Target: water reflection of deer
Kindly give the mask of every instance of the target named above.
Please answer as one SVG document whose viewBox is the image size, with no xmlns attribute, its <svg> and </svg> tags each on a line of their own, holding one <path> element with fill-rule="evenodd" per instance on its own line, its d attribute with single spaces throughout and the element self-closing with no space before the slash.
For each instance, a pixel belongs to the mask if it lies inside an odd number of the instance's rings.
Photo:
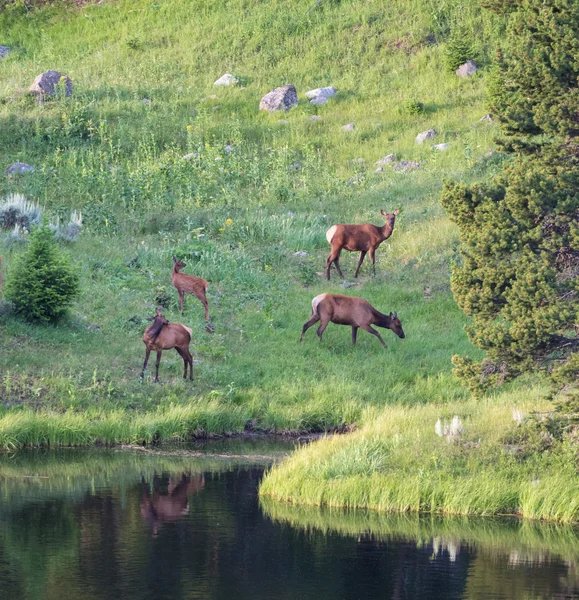
<svg viewBox="0 0 579 600">
<path fill-rule="evenodd" d="M 166 492 L 161 492 L 162 482 L 161 478 L 155 476 L 153 482 L 153 492 L 143 479 L 143 496 L 141 502 L 141 514 L 145 521 L 151 525 L 153 533 L 153 538 L 157 536 L 158 532 L 164 523 L 177 521 L 189 512 L 189 501 L 188 496 L 202 490 L 205 483 L 203 475 L 193 475 L 184 473 L 179 477 L 170 476 Z"/>
</svg>

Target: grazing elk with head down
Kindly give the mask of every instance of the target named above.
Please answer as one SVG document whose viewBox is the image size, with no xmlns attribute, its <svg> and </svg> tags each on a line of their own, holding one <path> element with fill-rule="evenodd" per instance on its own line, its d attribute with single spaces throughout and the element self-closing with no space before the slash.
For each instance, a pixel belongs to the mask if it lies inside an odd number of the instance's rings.
<svg viewBox="0 0 579 600">
<path fill-rule="evenodd" d="M 177 290 L 179 294 L 180 306 L 181 313 L 183 313 L 184 295 L 188 293 L 194 294 L 201 302 L 205 309 L 205 319 L 209 321 L 209 309 L 206 294 L 208 287 L 208 282 L 204 279 L 184 274 L 179 271 L 188 265 L 173 256 L 174 266 L 172 272 L 172 284 Z"/>
<path fill-rule="evenodd" d="M 359 251 L 360 255 L 354 277 L 357 277 L 365 255 L 369 252 L 375 276 L 375 251 L 383 241 L 389 238 L 393 232 L 396 216 L 400 213 L 398 208 L 392 213 L 387 213 L 381 209 L 381 214 L 385 217 L 386 221 L 385 225 L 381 227 L 370 224 L 340 224 L 332 226 L 326 233 L 326 237 L 331 246 L 331 251 L 326 262 L 326 276 L 329 281 L 331 264 L 334 263 L 339 275 L 344 278 L 338 262 L 342 248 L 351 252 Z"/>
<path fill-rule="evenodd" d="M 362 298 L 333 294 L 322 294 L 315 297 L 312 301 L 312 314 L 310 318 L 303 326 L 299 341 L 301 342 L 304 334 L 311 326 L 320 321 L 317 334 L 321 342 L 323 333 L 329 322 L 344 325 L 352 326 L 352 343 L 356 344 L 357 330 L 361 328 L 376 336 L 385 348 L 387 347 L 379 333 L 372 325 L 392 330 L 399 338 L 403 339 L 405 335 L 396 312 L 386 315 L 375 309 L 372 305 Z"/>
<path fill-rule="evenodd" d="M 193 359 L 189 349 L 192 333 L 191 329 L 181 324 L 175 323 L 169 323 L 159 309 L 156 309 L 156 315 L 151 319 L 153 323 L 147 327 L 144 333 L 143 340 L 146 347 L 146 355 L 142 371 L 141 377 L 144 377 L 144 373 L 152 350 L 157 352 L 155 383 L 159 381 L 158 376 L 159 367 L 162 351 L 174 348 L 184 360 L 184 379 L 187 379 L 187 368 L 190 367 L 190 379 L 193 380 Z"/>
</svg>

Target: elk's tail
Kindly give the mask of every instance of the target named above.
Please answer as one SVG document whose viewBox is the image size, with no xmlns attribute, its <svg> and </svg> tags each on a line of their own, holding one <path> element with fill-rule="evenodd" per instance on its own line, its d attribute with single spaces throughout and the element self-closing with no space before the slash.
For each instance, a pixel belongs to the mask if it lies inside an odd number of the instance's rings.
<svg viewBox="0 0 579 600">
<path fill-rule="evenodd" d="M 321 294 L 313 298 L 312 303 L 312 316 L 318 316 L 318 310 L 319 304 L 323 301 L 327 294 Z"/>
<path fill-rule="evenodd" d="M 326 238 L 329 244 L 332 240 L 335 234 L 337 229 L 337 225 L 333 225 L 326 233 Z"/>
</svg>

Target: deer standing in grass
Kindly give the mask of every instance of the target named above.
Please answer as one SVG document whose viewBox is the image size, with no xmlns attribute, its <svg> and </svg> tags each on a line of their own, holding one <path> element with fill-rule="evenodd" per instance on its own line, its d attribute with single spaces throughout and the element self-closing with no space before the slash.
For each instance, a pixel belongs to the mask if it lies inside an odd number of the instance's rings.
<svg viewBox="0 0 579 600">
<path fill-rule="evenodd" d="M 153 323 L 147 327 L 144 333 L 143 340 L 146 347 L 146 355 L 141 375 L 142 379 L 152 350 L 157 352 L 155 383 L 159 381 L 158 374 L 162 351 L 174 348 L 184 360 L 184 373 L 183 378 L 187 379 L 187 368 L 190 367 L 190 380 L 194 380 L 193 371 L 193 359 L 189 350 L 189 346 L 192 335 L 192 330 L 184 325 L 176 323 L 169 323 L 159 309 L 156 309 L 156 315 L 151 319 Z"/>
<path fill-rule="evenodd" d="M 174 266 L 172 272 L 172 285 L 177 289 L 179 296 L 181 314 L 183 313 L 184 297 L 185 293 L 190 293 L 195 295 L 201 302 L 205 308 L 205 319 L 209 321 L 209 309 L 206 294 L 208 286 L 208 282 L 204 279 L 181 273 L 180 270 L 187 266 L 183 261 L 178 261 L 174 255 L 173 258 Z"/>
<path fill-rule="evenodd" d="M 330 270 L 333 262 L 340 277 L 344 278 L 339 265 L 340 252 L 344 249 L 352 252 L 359 251 L 360 255 L 354 276 L 357 278 L 362 262 L 369 251 L 375 277 L 375 252 L 381 243 L 390 237 L 393 231 L 396 217 L 399 213 L 399 208 L 392 213 L 387 213 L 381 209 L 381 214 L 385 217 L 386 221 L 385 225 L 381 227 L 370 224 L 340 224 L 332 226 L 326 233 L 326 237 L 331 246 L 331 251 L 326 262 L 326 278 L 330 281 Z"/>
<path fill-rule="evenodd" d="M 315 297 L 312 301 L 312 314 L 310 318 L 303 326 L 299 341 L 301 342 L 304 334 L 312 326 L 320 320 L 317 334 L 321 342 L 323 333 L 329 322 L 344 325 L 352 326 L 352 343 L 356 343 L 358 329 L 362 328 L 378 338 L 384 347 L 387 347 L 379 333 L 372 325 L 392 330 L 400 339 L 406 338 L 396 312 L 386 315 L 375 309 L 372 305 L 362 298 L 333 294 L 322 294 Z"/>
</svg>

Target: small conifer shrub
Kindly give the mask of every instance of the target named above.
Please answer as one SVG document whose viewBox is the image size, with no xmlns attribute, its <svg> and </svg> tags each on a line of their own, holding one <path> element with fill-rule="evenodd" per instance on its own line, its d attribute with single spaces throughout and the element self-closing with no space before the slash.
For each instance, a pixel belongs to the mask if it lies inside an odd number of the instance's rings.
<svg viewBox="0 0 579 600">
<path fill-rule="evenodd" d="M 30 321 L 54 322 L 61 318 L 79 293 L 79 276 L 73 268 L 69 257 L 59 249 L 53 233 L 47 225 L 42 225 L 30 234 L 30 242 L 25 252 L 14 260 L 14 264 L 8 275 L 5 286 L 5 297 L 14 304 L 15 311 Z"/>
<path fill-rule="evenodd" d="M 454 72 L 463 64 L 470 60 L 476 59 L 477 55 L 471 36 L 463 27 L 454 27 L 444 50 L 446 66 L 449 72 Z"/>
</svg>

